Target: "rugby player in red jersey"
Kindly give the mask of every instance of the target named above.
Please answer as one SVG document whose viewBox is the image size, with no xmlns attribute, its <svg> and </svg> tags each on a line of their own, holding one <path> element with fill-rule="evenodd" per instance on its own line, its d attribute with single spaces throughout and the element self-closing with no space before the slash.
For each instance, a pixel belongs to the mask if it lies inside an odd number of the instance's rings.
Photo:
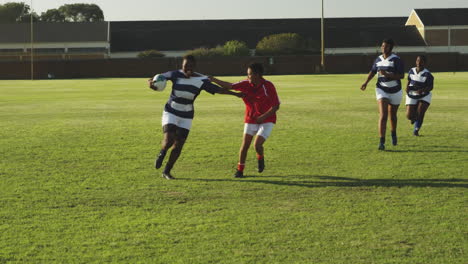
<svg viewBox="0 0 468 264">
<path fill-rule="evenodd" d="M 263 145 L 270 134 L 276 121 L 276 113 L 281 105 L 274 85 L 263 78 L 263 66 L 259 63 L 253 63 L 248 66 L 247 73 L 247 79 L 234 84 L 220 80 L 210 76 L 211 81 L 226 89 L 231 89 L 239 91 L 244 94 L 243 100 L 246 107 L 244 123 L 244 128 L 243 141 L 240 149 L 238 166 L 234 177 L 239 178 L 244 177 L 243 173 L 248 150 L 254 137 L 255 137 L 254 145 L 257 154 L 258 166 L 258 172 L 262 172 L 265 168 L 264 149 Z"/>
</svg>

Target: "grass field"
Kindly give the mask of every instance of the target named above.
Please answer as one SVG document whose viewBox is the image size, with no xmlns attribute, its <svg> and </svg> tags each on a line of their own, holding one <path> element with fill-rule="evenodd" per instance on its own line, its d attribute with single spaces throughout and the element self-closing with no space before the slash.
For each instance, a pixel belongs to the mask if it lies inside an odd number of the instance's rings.
<svg viewBox="0 0 468 264">
<path fill-rule="evenodd" d="M 372 84 L 365 93 L 358 90 L 366 75 L 267 76 L 275 84 L 282 102 L 277 124 L 265 147 L 267 168 L 261 175 L 255 171 L 256 162 L 253 148 L 249 153 L 244 179 L 233 179 L 243 128 L 243 103 L 233 96 L 201 94 L 195 103 L 196 115 L 191 133 L 173 173 L 177 180 L 167 181 L 152 167 L 162 136 L 160 125 L 161 111 L 170 91 L 159 93 L 147 89 L 145 79 L 46 80 L 40 81 L 0 81 L 0 263 L 94 263 L 109 262 L 132 263 L 422 263 L 423 264 L 467 263 L 468 113 L 468 73 L 437 73 L 433 102 L 427 113 L 420 137 L 415 138 L 402 106 L 399 112 L 399 146 L 388 144 L 385 152 L 377 150 L 378 140 L 377 129 L 378 111 Z M 225 77 L 232 82 L 242 77 Z"/>
</svg>

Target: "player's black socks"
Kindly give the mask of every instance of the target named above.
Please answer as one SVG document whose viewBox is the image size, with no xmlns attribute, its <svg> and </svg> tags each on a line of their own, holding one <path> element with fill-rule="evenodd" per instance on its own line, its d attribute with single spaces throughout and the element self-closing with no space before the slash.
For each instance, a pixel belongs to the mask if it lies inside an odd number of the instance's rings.
<svg viewBox="0 0 468 264">
<path fill-rule="evenodd" d="M 397 138 L 396 131 L 391 131 L 392 143 L 393 145 L 397 145 Z"/>
<path fill-rule="evenodd" d="M 415 130 L 420 130 L 421 126 L 422 128 L 422 123 L 424 123 L 420 120 L 418 120 L 416 121 L 414 126 Z"/>
<path fill-rule="evenodd" d="M 380 144 L 385 144 L 385 137 L 380 137 Z"/>
<path fill-rule="evenodd" d="M 167 152 L 166 150 L 162 149 L 158 155 L 156 160 L 155 163 L 155 168 L 158 169 L 161 167 L 165 156 Z"/>
<path fill-rule="evenodd" d="M 173 166 L 168 164 L 165 166 L 165 167 L 163 172 L 169 174 L 170 174 L 170 172 Z"/>
</svg>

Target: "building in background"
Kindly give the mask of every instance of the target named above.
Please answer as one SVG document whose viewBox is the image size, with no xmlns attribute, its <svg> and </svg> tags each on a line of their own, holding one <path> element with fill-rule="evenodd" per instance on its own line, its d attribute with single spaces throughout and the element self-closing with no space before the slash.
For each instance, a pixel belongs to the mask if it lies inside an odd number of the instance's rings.
<svg viewBox="0 0 468 264">
<path fill-rule="evenodd" d="M 28 23 L 0 24 L 0 60 L 30 60 L 31 45 L 33 45 L 34 59 L 39 60 L 89 59 L 109 58 L 110 46 L 109 22 L 75 23 L 68 22 L 64 23 L 58 22 L 54 23 L 42 22 L 33 23 L 33 40 L 31 44 L 31 25 Z"/>
<path fill-rule="evenodd" d="M 414 9 L 411 13 L 405 24 L 407 26 L 415 26 L 417 29 L 420 35 L 424 40 L 429 52 L 451 52 L 468 53 L 468 8 L 457 8 L 455 9 Z"/>
<path fill-rule="evenodd" d="M 231 40 L 237 40 L 245 42 L 254 54 L 257 43 L 265 36 L 281 33 L 297 33 L 307 40 L 312 51 L 320 52 L 320 19 L 240 19 L 238 20 L 190 20 L 168 21 L 126 21 L 86 23 L 47 23 L 39 22 L 34 24 L 34 53 L 37 60 L 58 60 L 112 58 L 136 58 L 141 51 L 153 49 L 160 51 L 168 57 L 180 57 L 190 50 L 203 47 L 212 48 Z M 395 51 L 399 53 L 442 53 L 451 52 L 468 54 L 468 8 L 456 8 L 452 9 L 414 9 L 408 17 L 329 18 L 325 18 L 325 55 L 373 54 L 380 53 L 380 42 L 385 38 L 393 38 L 396 43 Z M 29 23 L 18 23 L 14 24 L 0 24 L 0 60 L 28 60 L 31 44 Z"/>
</svg>

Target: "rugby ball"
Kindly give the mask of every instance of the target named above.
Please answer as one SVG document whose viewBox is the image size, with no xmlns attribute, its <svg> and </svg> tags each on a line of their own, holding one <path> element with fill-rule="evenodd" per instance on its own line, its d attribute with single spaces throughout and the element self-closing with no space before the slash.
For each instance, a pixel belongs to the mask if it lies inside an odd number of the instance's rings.
<svg viewBox="0 0 468 264">
<path fill-rule="evenodd" d="M 163 75 L 159 74 L 158 74 L 153 77 L 152 82 L 154 88 L 152 88 L 156 91 L 163 91 L 165 89 L 167 81 L 165 77 Z"/>
</svg>

